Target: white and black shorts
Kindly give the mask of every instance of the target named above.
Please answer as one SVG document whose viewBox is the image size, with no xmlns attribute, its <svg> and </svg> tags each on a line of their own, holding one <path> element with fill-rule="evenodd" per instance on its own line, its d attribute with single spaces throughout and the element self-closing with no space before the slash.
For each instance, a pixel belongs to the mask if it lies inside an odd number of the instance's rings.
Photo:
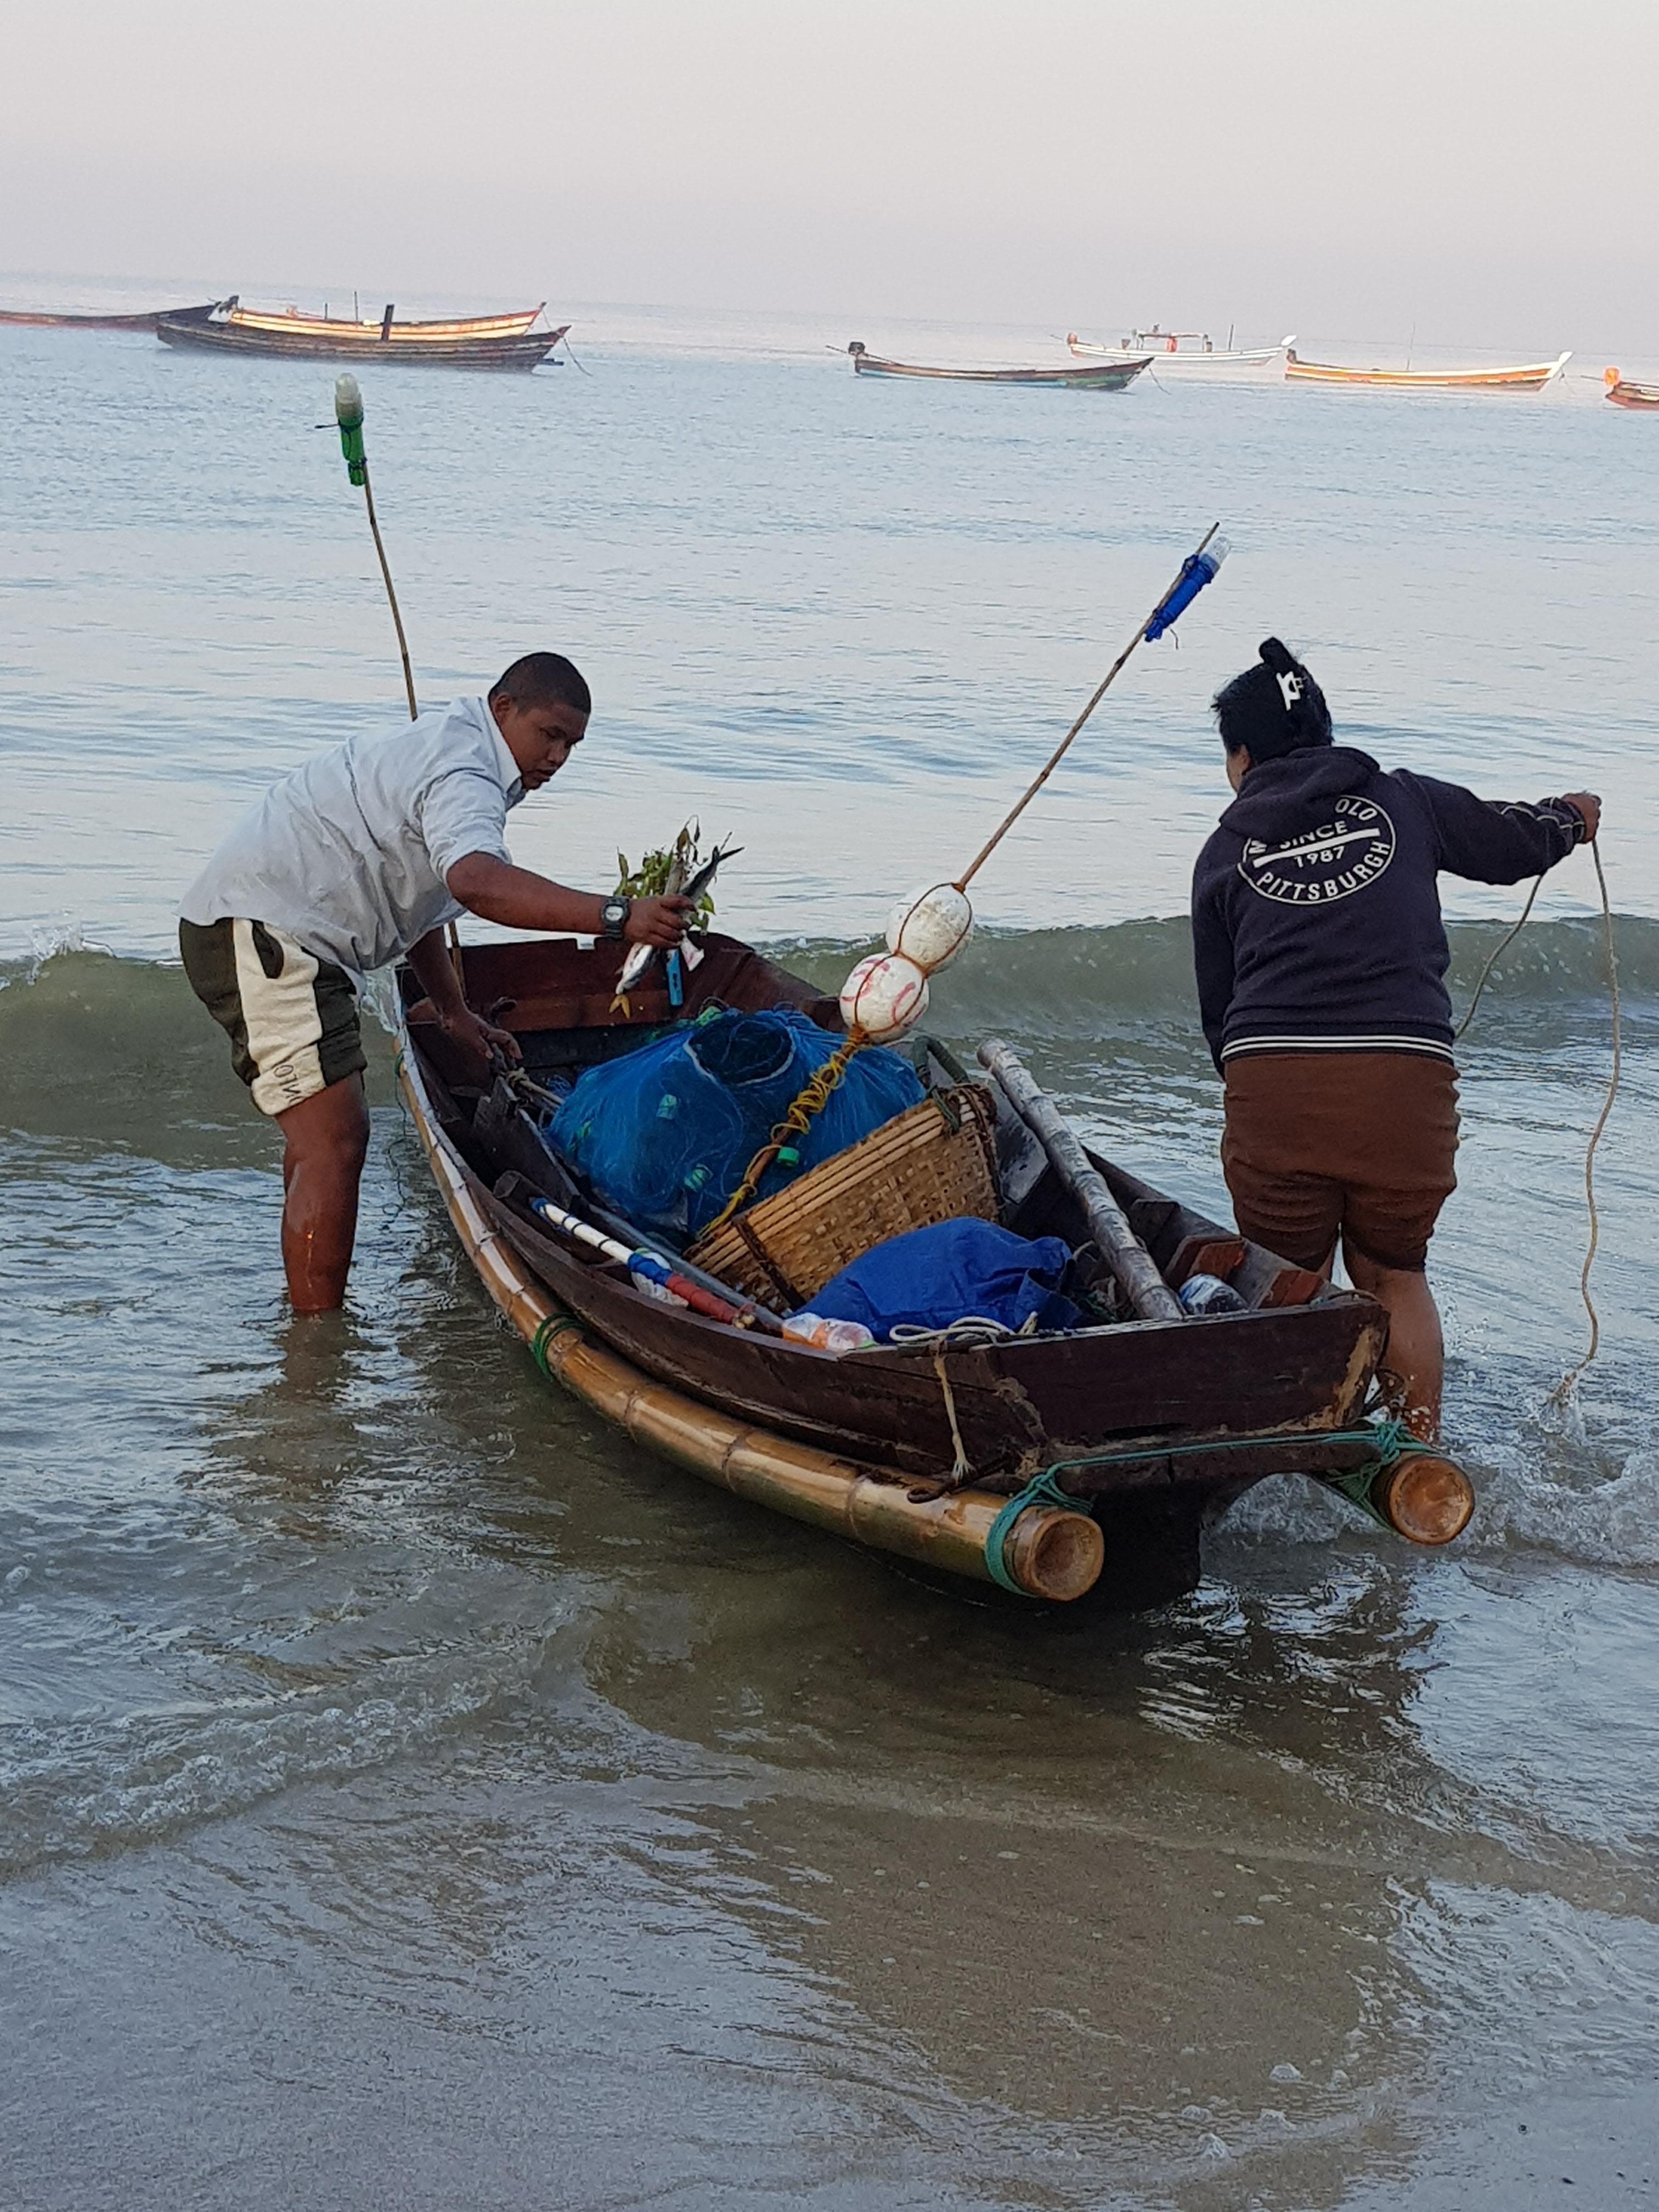
<svg viewBox="0 0 1659 2212">
<path fill-rule="evenodd" d="M 204 926 L 181 920 L 179 936 L 184 966 L 193 989 L 231 1040 L 233 1063 L 261 1112 L 274 1117 L 365 1068 L 355 985 L 344 969 L 306 951 L 289 933 L 255 920 L 226 918 Z"/>
</svg>

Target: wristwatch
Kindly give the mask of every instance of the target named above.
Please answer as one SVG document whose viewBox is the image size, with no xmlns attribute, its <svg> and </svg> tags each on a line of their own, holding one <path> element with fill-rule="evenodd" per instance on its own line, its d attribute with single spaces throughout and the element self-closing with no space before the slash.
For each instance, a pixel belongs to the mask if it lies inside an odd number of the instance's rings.
<svg viewBox="0 0 1659 2212">
<path fill-rule="evenodd" d="M 599 908 L 603 934 L 608 939 L 619 939 L 623 938 L 631 912 L 632 902 L 628 896 L 617 893 L 605 900 Z"/>
</svg>

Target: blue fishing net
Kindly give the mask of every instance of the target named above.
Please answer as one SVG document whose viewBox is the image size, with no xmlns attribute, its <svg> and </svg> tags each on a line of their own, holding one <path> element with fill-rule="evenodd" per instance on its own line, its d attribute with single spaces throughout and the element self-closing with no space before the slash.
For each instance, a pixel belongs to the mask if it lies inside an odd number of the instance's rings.
<svg viewBox="0 0 1659 2212">
<path fill-rule="evenodd" d="M 751 1160 L 807 1082 L 843 1042 L 792 1008 L 759 1012 L 719 1011 L 583 1073 L 552 1121 L 546 1135 L 567 1164 L 587 1178 L 602 1201 L 635 1225 L 687 1245 L 720 1213 Z M 759 1184 L 763 1199 L 861 1139 L 924 1096 L 921 1082 L 907 1060 L 885 1048 L 866 1048 L 856 1054 L 804 1137 L 790 1140 L 799 1158 L 771 1164 Z"/>
</svg>

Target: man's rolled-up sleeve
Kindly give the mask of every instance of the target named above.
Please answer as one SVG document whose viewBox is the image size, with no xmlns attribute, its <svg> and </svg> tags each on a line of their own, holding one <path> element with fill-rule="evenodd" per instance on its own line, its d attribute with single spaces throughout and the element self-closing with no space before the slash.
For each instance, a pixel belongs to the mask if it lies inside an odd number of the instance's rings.
<svg viewBox="0 0 1659 2212">
<path fill-rule="evenodd" d="M 488 775 L 472 769 L 457 769 L 435 778 L 421 797 L 419 830 L 433 866 L 441 879 L 447 882 L 449 870 L 468 854 L 482 853 L 505 861 L 510 859 L 505 840 L 506 797 L 498 782 Z"/>
</svg>

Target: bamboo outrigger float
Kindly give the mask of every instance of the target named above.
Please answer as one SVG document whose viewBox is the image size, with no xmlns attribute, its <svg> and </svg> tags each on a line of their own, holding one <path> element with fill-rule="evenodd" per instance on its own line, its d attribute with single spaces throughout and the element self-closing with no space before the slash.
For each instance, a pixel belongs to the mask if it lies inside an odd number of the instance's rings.
<svg viewBox="0 0 1659 2212">
<path fill-rule="evenodd" d="M 1286 380 L 1407 390 L 1437 390 L 1538 392 L 1562 375 L 1572 355 L 1564 351 L 1554 362 L 1493 368 L 1413 370 L 1357 368 L 1302 360 L 1291 347 L 1285 354 Z"/>
<path fill-rule="evenodd" d="M 235 295 L 210 309 L 157 316 L 154 323 L 156 337 L 171 346 L 264 356 L 378 362 L 390 359 L 432 366 L 530 371 L 547 358 L 567 333 L 569 325 L 537 331 L 533 326 L 546 304 L 489 317 L 397 322 L 390 302 L 378 322 L 303 315 L 298 310 L 267 314 L 244 308 Z"/>
<path fill-rule="evenodd" d="M 1037 368 L 982 368 L 910 365 L 872 356 L 861 341 L 853 341 L 848 348 L 856 374 L 871 377 L 908 378 L 1042 388 L 1121 391 L 1150 364 L 1151 354 L 1079 366 L 1068 363 Z"/>
<path fill-rule="evenodd" d="M 1067 1333 L 919 1348 L 880 1345 L 844 1357 L 646 1295 L 623 1266 L 552 1234 L 535 1200 L 586 1207 L 618 1229 L 549 1152 L 518 1089 L 502 1079 L 484 1092 L 404 976 L 399 1079 L 457 1232 L 490 1295 L 546 1371 L 639 1442 L 740 1495 L 880 1550 L 1054 1602 L 1094 1592 L 1115 1605 L 1156 1602 L 1196 1584 L 1200 1530 L 1255 1482 L 1273 1473 L 1303 1472 L 1342 1489 L 1376 1518 L 1422 1540 L 1444 1541 L 1466 1522 L 1472 1497 L 1460 1469 L 1364 1418 L 1386 1327 L 1376 1304 L 1282 1262 L 1095 1156 L 1089 1158 L 1164 1293 L 1196 1270 L 1225 1273 L 1247 1310 L 1213 1318 L 1126 1319 Z M 623 948 L 552 939 L 465 948 L 465 990 L 516 1033 L 532 1079 L 574 1073 L 709 1006 L 799 1006 L 826 1029 L 841 1026 L 836 1003 L 733 939 L 708 934 L 677 1016 L 663 988 L 634 990 L 625 1010 L 614 1004 Z M 1000 1089 L 993 1091 L 1001 1218 L 1020 1234 L 1087 1241 L 1091 1220 Z"/>
</svg>

